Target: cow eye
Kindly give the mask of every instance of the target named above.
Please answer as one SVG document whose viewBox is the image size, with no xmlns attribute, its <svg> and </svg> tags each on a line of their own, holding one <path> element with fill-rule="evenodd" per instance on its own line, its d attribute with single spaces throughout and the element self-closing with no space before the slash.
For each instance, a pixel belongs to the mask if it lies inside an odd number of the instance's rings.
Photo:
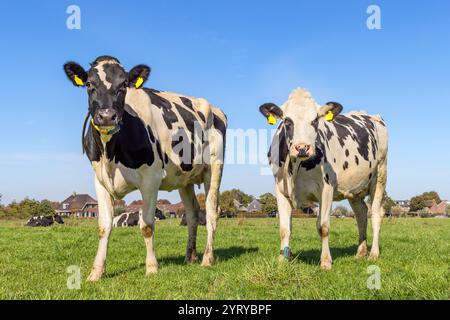
<svg viewBox="0 0 450 320">
<path fill-rule="evenodd" d="M 312 126 L 317 127 L 318 123 L 318 118 L 317 118 L 315 119 L 311 122 L 311 124 Z"/>
</svg>

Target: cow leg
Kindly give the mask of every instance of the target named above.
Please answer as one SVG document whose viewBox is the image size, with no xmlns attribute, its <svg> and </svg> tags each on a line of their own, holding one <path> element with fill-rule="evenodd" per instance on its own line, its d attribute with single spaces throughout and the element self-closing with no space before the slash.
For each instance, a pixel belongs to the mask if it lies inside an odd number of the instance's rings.
<svg viewBox="0 0 450 320">
<path fill-rule="evenodd" d="M 142 194 L 143 202 L 142 216 L 140 219 L 140 229 L 145 241 L 147 254 L 146 257 L 146 275 L 157 273 L 158 267 L 157 259 L 156 259 L 154 247 L 155 216 L 156 205 L 159 185 L 155 187 L 155 183 L 153 187 L 149 187 L 144 190 L 141 190 Z"/>
<path fill-rule="evenodd" d="M 205 174 L 206 209 L 207 240 L 207 242 L 201 265 L 205 267 L 211 266 L 214 261 L 213 247 L 217 223 L 219 216 L 219 191 L 223 168 L 223 164 L 215 163 L 210 165 L 210 169 Z"/>
<path fill-rule="evenodd" d="M 185 263 L 196 262 L 197 260 L 196 246 L 197 232 L 199 211 L 200 209 L 198 202 L 195 195 L 194 186 L 190 184 L 190 186 L 180 189 L 179 193 L 184 205 L 187 223 L 188 231 L 188 239 L 185 259 Z"/>
<path fill-rule="evenodd" d="M 384 209 L 382 205 L 383 197 L 384 192 L 386 187 L 387 171 L 387 162 L 386 158 L 379 163 L 378 168 L 377 175 L 377 179 L 373 189 L 371 193 L 372 203 L 371 214 L 372 216 L 371 221 L 372 219 L 373 238 L 372 247 L 370 252 L 369 259 L 374 261 L 378 258 L 380 253 L 379 248 L 379 241 L 380 231 L 382 219 L 384 215 Z"/>
<path fill-rule="evenodd" d="M 280 227 L 280 241 L 281 239 L 280 250 L 279 261 L 285 261 L 291 258 L 291 251 L 289 245 L 290 238 L 292 225 L 292 207 L 288 199 L 279 191 L 278 186 L 276 186 L 276 192 L 277 204 L 279 213 Z"/>
<path fill-rule="evenodd" d="M 330 270 L 332 266 L 332 260 L 330 251 L 329 246 L 330 218 L 330 213 L 332 205 L 333 197 L 333 187 L 327 184 L 325 184 L 323 188 L 322 193 L 320 204 L 320 212 L 317 221 L 317 228 L 318 232 L 321 237 L 322 241 L 321 264 L 321 268 L 325 270 Z"/>
<path fill-rule="evenodd" d="M 105 269 L 106 260 L 108 245 L 108 241 L 112 228 L 113 206 L 113 200 L 111 196 L 103 186 L 98 180 L 95 176 L 95 186 L 98 202 L 98 210 L 99 214 L 98 219 L 99 244 L 96 256 L 90 273 L 87 279 L 89 281 L 98 281 L 104 273 Z"/>
<path fill-rule="evenodd" d="M 359 234 L 359 239 L 357 252 L 356 257 L 363 257 L 367 255 L 367 215 L 368 209 L 366 204 L 363 198 L 356 198 L 349 200 L 349 202 L 355 214 L 357 222 Z"/>
</svg>

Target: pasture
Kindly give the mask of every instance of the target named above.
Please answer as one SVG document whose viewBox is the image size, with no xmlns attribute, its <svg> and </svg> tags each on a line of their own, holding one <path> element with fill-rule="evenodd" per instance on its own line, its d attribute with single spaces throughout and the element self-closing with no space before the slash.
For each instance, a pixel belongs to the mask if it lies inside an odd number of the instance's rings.
<svg viewBox="0 0 450 320">
<path fill-rule="evenodd" d="M 449 299 L 449 269 L 450 219 L 385 219 L 382 227 L 381 258 L 375 263 L 362 259 L 355 259 L 357 236 L 356 220 L 350 219 L 332 219 L 330 242 L 334 262 L 332 271 L 323 271 L 319 268 L 320 250 L 320 239 L 315 229 L 315 219 L 294 219 L 291 247 L 295 258 L 291 263 L 279 264 L 276 259 L 279 249 L 278 219 L 262 218 L 258 219 L 220 219 L 216 243 L 216 263 L 212 268 L 204 269 L 199 264 L 187 265 L 183 263 L 187 234 L 186 227 L 179 226 L 179 220 L 156 221 L 156 253 L 160 267 L 158 275 L 144 277 L 145 245 L 138 228 L 114 229 L 110 243 L 106 276 L 98 283 L 86 283 L 86 279 L 97 248 L 96 220 L 86 221 L 66 219 L 66 224 L 43 228 L 23 228 L 24 221 L 0 221 L 0 299 L 351 299 Z M 381 269 L 381 290 L 371 290 L 367 289 L 367 267 L 374 264 Z M 81 289 L 69 290 L 66 285 L 69 275 L 66 270 L 71 265 L 80 266 L 82 279 Z M 205 227 L 199 227 L 198 250 L 200 258 L 205 244 Z M 369 245 L 371 232 L 369 222 Z"/>
</svg>

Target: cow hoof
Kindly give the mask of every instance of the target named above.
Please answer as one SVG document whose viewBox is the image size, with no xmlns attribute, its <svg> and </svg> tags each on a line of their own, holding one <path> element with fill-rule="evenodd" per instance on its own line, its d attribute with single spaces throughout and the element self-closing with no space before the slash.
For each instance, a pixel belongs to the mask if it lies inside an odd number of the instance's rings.
<svg viewBox="0 0 450 320">
<path fill-rule="evenodd" d="M 193 264 L 198 262 L 198 258 L 197 255 L 193 256 L 192 255 L 188 257 L 187 255 L 185 258 L 185 263 L 188 264 Z"/>
<path fill-rule="evenodd" d="M 330 260 L 324 260 L 323 262 L 322 260 L 320 266 L 322 270 L 331 270 L 332 268 L 332 261 Z"/>
<path fill-rule="evenodd" d="M 87 279 L 88 282 L 96 282 L 100 280 L 104 272 L 104 268 L 96 267 L 94 267 L 91 271 Z"/>
<path fill-rule="evenodd" d="M 158 272 L 158 268 L 157 264 L 156 266 L 154 265 L 150 265 L 152 266 L 147 266 L 146 269 L 146 276 L 148 276 L 156 274 Z"/>
<path fill-rule="evenodd" d="M 379 257 L 379 252 L 377 251 L 371 251 L 371 252 L 368 259 L 370 261 L 376 261 Z"/>
<path fill-rule="evenodd" d="M 198 261 L 198 257 L 195 250 L 190 251 L 192 252 L 187 252 L 184 260 L 186 264 L 196 263 Z"/>
<path fill-rule="evenodd" d="M 201 265 L 203 267 L 208 267 L 212 266 L 212 265 L 214 262 L 214 258 L 212 254 L 207 254 L 209 255 L 204 255 Z"/>
<path fill-rule="evenodd" d="M 366 257 L 368 252 L 367 251 L 367 245 L 364 243 L 359 246 L 356 254 L 356 258 L 361 258 Z"/>
</svg>

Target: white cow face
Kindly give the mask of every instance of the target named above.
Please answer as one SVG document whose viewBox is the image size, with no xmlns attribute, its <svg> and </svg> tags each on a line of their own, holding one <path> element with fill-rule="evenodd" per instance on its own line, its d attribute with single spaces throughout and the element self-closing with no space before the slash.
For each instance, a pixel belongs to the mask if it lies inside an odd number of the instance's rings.
<svg viewBox="0 0 450 320">
<path fill-rule="evenodd" d="M 295 89 L 290 95 L 287 101 L 280 107 L 272 103 L 263 104 L 260 108 L 260 112 L 269 120 L 273 118 L 283 120 L 278 129 L 278 134 L 283 134 L 291 157 L 302 161 L 310 158 L 314 156 L 316 152 L 316 141 L 318 133 L 318 129 L 319 121 L 325 117 L 329 120 L 331 120 L 342 111 L 342 107 L 339 103 L 330 102 L 323 106 L 319 106 L 314 100 L 308 91 L 301 89 Z"/>
</svg>

